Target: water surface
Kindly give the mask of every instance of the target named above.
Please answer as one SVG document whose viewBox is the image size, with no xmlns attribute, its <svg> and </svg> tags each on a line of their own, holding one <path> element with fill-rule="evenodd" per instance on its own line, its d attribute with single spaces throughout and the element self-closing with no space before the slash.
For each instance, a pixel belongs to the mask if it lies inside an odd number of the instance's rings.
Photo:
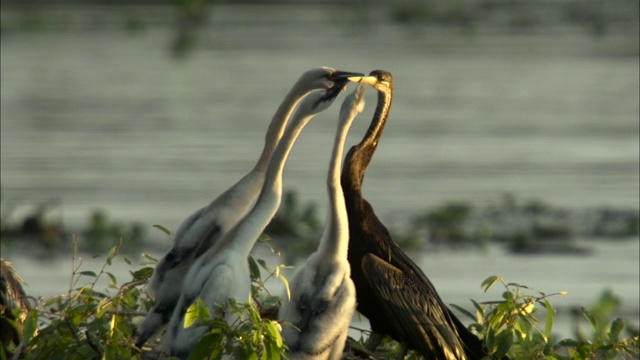
<svg viewBox="0 0 640 360">
<path fill-rule="evenodd" d="M 617 34 L 596 38 L 580 32 L 515 35 L 500 33 L 461 34 L 425 29 L 419 31 L 392 24 L 338 24 L 328 19 L 328 9 L 305 7 L 304 16 L 286 17 L 276 7 L 217 7 L 208 26 L 200 32 L 198 51 L 179 61 L 168 50 L 176 31 L 170 26 L 151 26 L 134 35 L 120 28 L 84 25 L 59 31 L 1 33 L 1 169 L 3 216 L 18 219 L 36 204 L 53 199 L 58 203 L 52 214 L 71 227 L 84 225 L 92 209 L 106 209 L 114 219 L 164 225 L 171 229 L 241 177 L 258 158 L 267 124 L 285 93 L 303 71 L 321 65 L 362 72 L 380 68 L 394 73 L 396 88 L 391 117 L 366 177 L 364 192 L 384 222 L 392 223 L 449 200 L 467 200 L 479 205 L 494 202 L 507 191 L 523 199 L 536 198 L 573 209 L 600 207 L 639 208 L 639 65 L 637 31 L 630 36 Z M 415 254 L 447 302 L 467 304 L 467 298 L 480 298 L 479 284 L 487 275 L 496 274 L 544 291 L 570 291 L 561 304 L 586 304 L 608 286 L 625 299 L 626 312 L 638 315 L 638 238 L 615 247 L 601 246 L 593 257 L 515 257 L 494 249 L 490 254 L 466 253 Z M 286 170 L 284 187 L 300 191 L 303 201 L 317 202 L 324 215 L 325 193 L 324 179 L 339 105 L 314 119 L 297 141 Z M 43 263 L 23 257 L 12 261 L 23 271 L 33 293 L 44 295 L 66 291 L 68 263 Z M 370 90 L 367 109 L 351 130 L 349 144 L 355 144 L 364 132 L 376 101 Z"/>
</svg>

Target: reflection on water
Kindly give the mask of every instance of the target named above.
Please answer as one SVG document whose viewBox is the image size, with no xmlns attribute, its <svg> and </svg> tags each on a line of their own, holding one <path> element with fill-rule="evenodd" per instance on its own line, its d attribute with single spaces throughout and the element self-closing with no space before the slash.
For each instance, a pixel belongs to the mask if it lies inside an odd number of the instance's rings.
<svg viewBox="0 0 640 360">
<path fill-rule="evenodd" d="M 375 157 L 367 173 L 364 192 L 384 221 L 393 222 L 447 200 L 460 199 L 487 204 L 507 191 L 523 198 L 538 198 L 571 208 L 606 206 L 638 208 L 639 193 L 639 106 L 638 33 L 593 38 L 581 33 L 573 34 L 516 36 L 503 34 L 445 35 L 437 31 L 409 31 L 400 25 L 369 25 L 362 28 L 327 23 L 325 10 L 306 8 L 304 17 L 296 21 L 256 22 L 247 12 L 221 6 L 213 15 L 213 21 L 200 33 L 200 49 L 184 62 L 167 55 L 167 46 L 173 31 L 160 25 L 132 35 L 118 30 L 72 29 L 63 32 L 1 33 L 1 167 L 3 216 L 19 216 L 31 205 L 53 198 L 60 200 L 60 215 L 69 226 L 85 223 L 91 209 L 104 208 L 116 219 L 164 225 L 174 230 L 181 220 L 232 184 L 252 166 L 260 150 L 267 123 L 288 88 L 303 71 L 320 64 L 359 72 L 383 67 L 395 74 L 396 90 L 391 116 Z M 605 286 L 612 286 L 638 314 L 638 250 L 636 241 L 613 250 L 603 248 L 595 258 L 516 258 L 500 255 L 467 254 L 423 255 L 426 272 L 450 302 L 466 304 L 466 298 L 477 298 L 478 291 L 459 293 L 460 289 L 476 289 L 483 278 L 493 273 L 546 291 L 569 290 L 567 301 L 585 303 Z M 336 106 L 315 119 L 302 134 L 293 151 L 285 175 L 285 187 L 299 190 L 305 199 L 325 206 L 324 177 L 337 116 Z M 44 294 L 51 294 L 64 286 L 67 269 L 57 263 L 41 265 L 29 259 L 13 260 L 20 269 L 35 269 L 25 277 Z M 352 129 L 349 144 L 355 143 L 362 135 L 372 113 L 375 95 L 368 92 L 368 107 Z M 565 285 L 576 286 L 577 299 Z M 620 256 L 635 254 L 623 262 Z"/>
</svg>

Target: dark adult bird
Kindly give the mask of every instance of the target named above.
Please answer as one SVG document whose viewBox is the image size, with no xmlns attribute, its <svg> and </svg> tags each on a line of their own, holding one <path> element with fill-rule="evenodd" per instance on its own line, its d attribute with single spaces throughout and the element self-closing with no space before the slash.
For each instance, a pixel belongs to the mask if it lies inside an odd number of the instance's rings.
<svg viewBox="0 0 640 360">
<path fill-rule="evenodd" d="M 200 209 L 183 221 L 176 233 L 173 246 L 158 263 L 149 284 L 149 292 L 155 296 L 155 304 L 139 325 L 139 335 L 136 345 L 140 347 L 169 320 L 179 298 L 184 278 L 191 265 L 220 239 L 231 230 L 253 206 L 259 194 L 265 179 L 265 172 L 273 153 L 281 138 L 291 114 L 302 99 L 314 90 L 331 88 L 335 80 L 344 81 L 344 77 L 358 74 L 338 71 L 324 66 L 304 72 L 285 97 L 273 117 L 267 131 L 263 150 L 255 166 L 236 183 L 216 198 L 208 205 Z"/>
<path fill-rule="evenodd" d="M 393 94 L 393 76 L 383 69 L 370 72 L 370 77 L 365 77 L 378 92 L 378 100 L 372 121 L 362 141 L 351 148 L 345 158 L 341 179 L 348 216 L 350 235 L 348 257 L 351 268 L 351 275 L 356 287 L 357 297 L 357 310 L 369 319 L 373 333 L 368 345 L 374 349 L 385 334 L 406 346 L 414 349 L 428 359 L 481 359 L 484 355 L 481 341 L 462 324 L 446 306 L 425 274 L 401 249 L 393 240 L 388 230 L 377 217 L 371 204 L 363 198 L 361 191 L 364 174 L 374 154 L 390 111 Z"/>
</svg>

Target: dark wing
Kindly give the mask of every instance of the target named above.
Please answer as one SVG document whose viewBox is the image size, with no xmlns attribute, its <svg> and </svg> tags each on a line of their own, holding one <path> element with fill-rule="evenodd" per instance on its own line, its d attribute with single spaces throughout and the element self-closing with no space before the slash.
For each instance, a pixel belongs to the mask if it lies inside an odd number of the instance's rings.
<svg viewBox="0 0 640 360">
<path fill-rule="evenodd" d="M 366 219 L 362 222 L 367 225 L 365 243 L 373 244 L 376 246 L 368 248 L 381 261 L 404 274 L 405 277 L 410 279 L 420 291 L 423 294 L 429 298 L 433 307 L 443 309 L 446 313 L 450 326 L 455 328 L 459 337 L 464 345 L 466 355 L 469 360 L 475 360 L 484 358 L 486 354 L 483 347 L 483 342 L 465 326 L 445 304 L 440 297 L 434 286 L 426 275 L 422 270 L 393 240 L 388 230 L 380 221 L 370 203 L 364 199 L 360 198 L 361 210 Z"/>
<path fill-rule="evenodd" d="M 375 291 L 382 309 L 402 336 L 410 342 L 409 346 L 416 349 L 427 358 L 456 360 L 465 358 L 464 349 L 457 332 L 450 324 L 447 310 L 441 306 L 438 298 L 433 296 L 430 291 L 399 269 L 372 254 L 367 254 L 362 259 L 361 265 L 366 278 L 370 285 Z"/>
<path fill-rule="evenodd" d="M 487 355 L 483 347 L 483 342 L 465 326 L 445 304 L 441 299 L 434 286 L 422 270 L 407 254 L 403 252 L 395 242 L 390 242 L 389 250 L 390 256 L 390 266 L 397 266 L 404 274 L 412 273 L 411 277 L 414 282 L 418 283 L 423 293 L 428 294 L 431 299 L 439 304 L 441 308 L 444 308 L 450 321 L 451 326 L 455 328 L 465 348 L 465 352 L 468 359 L 482 359 Z"/>
</svg>

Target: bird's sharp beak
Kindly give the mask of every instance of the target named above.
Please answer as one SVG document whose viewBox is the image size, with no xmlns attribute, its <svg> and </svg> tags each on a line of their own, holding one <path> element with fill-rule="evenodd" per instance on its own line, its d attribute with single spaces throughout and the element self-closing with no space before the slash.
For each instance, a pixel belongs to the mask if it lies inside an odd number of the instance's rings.
<svg viewBox="0 0 640 360">
<path fill-rule="evenodd" d="M 334 73 L 329 76 L 328 80 L 334 81 L 345 80 L 349 80 L 350 77 L 361 77 L 365 75 L 362 73 L 351 72 L 343 71 L 335 71 Z"/>
<path fill-rule="evenodd" d="M 358 82 L 366 84 L 373 86 L 377 83 L 377 77 L 373 76 L 352 76 L 347 78 L 349 81 L 354 82 Z"/>
</svg>

